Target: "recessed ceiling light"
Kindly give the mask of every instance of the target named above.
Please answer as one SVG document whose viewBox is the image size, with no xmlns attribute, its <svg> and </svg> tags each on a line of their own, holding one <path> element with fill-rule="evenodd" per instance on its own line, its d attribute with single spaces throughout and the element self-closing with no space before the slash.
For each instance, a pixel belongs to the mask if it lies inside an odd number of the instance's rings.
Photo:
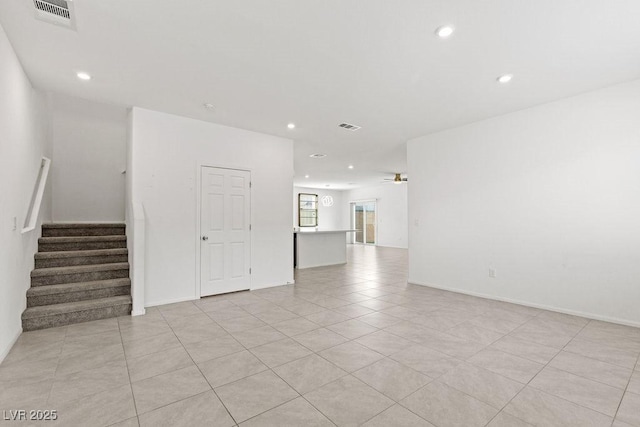
<svg viewBox="0 0 640 427">
<path fill-rule="evenodd" d="M 305 178 L 309 178 L 309 175 L 305 175 Z"/>
<path fill-rule="evenodd" d="M 349 169 L 354 169 L 354 166 L 353 165 L 349 165 L 348 168 Z"/>
<path fill-rule="evenodd" d="M 454 30 L 455 29 L 451 26 L 447 25 L 439 27 L 438 27 L 435 32 L 437 36 L 444 39 L 449 37 L 453 34 Z"/>
<path fill-rule="evenodd" d="M 82 80 L 90 80 L 92 76 L 85 72 L 78 72 L 77 75 L 78 78 Z"/>
<path fill-rule="evenodd" d="M 287 125 L 288 129 L 294 129 L 296 127 L 294 123 L 290 123 Z"/>
<path fill-rule="evenodd" d="M 205 103 L 204 102 L 203 107 L 209 110 L 213 110 L 215 108 L 213 104 L 209 103 Z"/>
<path fill-rule="evenodd" d="M 308 157 L 315 158 L 322 158 L 326 157 L 326 154 L 319 153 L 316 153 L 312 154 Z"/>
<path fill-rule="evenodd" d="M 504 74 L 506 75 L 502 75 L 497 78 L 497 82 L 504 84 L 509 82 L 512 80 L 513 76 L 512 74 Z"/>
</svg>

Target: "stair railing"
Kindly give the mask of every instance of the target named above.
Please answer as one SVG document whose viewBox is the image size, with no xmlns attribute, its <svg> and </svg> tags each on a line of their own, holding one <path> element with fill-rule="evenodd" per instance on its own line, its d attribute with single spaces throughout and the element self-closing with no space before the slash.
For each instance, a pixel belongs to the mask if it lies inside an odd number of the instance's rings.
<svg viewBox="0 0 640 427">
<path fill-rule="evenodd" d="M 37 178 L 31 198 L 30 203 L 21 233 L 26 233 L 35 229 L 36 227 L 42 201 L 50 168 L 51 162 L 50 158 L 42 157 L 41 164 L 39 169 Z"/>
</svg>

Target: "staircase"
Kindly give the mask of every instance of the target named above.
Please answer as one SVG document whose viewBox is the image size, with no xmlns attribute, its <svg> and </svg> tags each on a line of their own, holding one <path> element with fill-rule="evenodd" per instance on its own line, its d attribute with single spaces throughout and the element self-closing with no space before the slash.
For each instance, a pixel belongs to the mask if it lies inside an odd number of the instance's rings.
<svg viewBox="0 0 640 427">
<path fill-rule="evenodd" d="M 27 307 L 22 316 L 23 332 L 131 314 L 131 303 L 128 255 L 126 244 L 125 225 L 117 223 L 101 224 L 59 224 L 51 223 L 42 225 L 42 236 L 37 243 L 39 252 L 35 254 L 35 268 L 31 273 L 31 287 L 27 292 Z"/>
</svg>

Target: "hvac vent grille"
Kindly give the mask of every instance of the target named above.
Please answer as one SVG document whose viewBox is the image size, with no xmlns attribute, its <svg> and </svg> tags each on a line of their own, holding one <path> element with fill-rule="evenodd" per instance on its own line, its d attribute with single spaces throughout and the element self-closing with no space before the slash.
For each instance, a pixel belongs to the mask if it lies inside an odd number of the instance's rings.
<svg viewBox="0 0 640 427">
<path fill-rule="evenodd" d="M 71 0 L 33 0 L 35 8 L 35 18 L 42 21 L 76 31 L 76 26 L 74 10 L 74 2 Z"/>
<path fill-rule="evenodd" d="M 338 126 L 344 129 L 352 131 L 356 131 L 362 128 L 359 126 L 347 123 L 342 123 L 338 125 Z"/>
<path fill-rule="evenodd" d="M 45 1 L 41 0 L 34 0 L 34 4 L 37 9 L 43 12 L 49 13 L 65 19 L 71 19 L 71 17 L 67 1 L 65 0 L 49 0 Z"/>
</svg>

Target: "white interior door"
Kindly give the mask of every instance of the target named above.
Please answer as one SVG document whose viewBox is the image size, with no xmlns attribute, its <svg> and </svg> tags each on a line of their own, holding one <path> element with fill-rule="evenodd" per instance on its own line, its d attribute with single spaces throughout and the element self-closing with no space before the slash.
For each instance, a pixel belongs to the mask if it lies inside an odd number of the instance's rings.
<svg viewBox="0 0 640 427">
<path fill-rule="evenodd" d="M 201 296 L 205 296 L 250 289 L 250 172 L 238 170 L 208 167 L 203 166 L 201 172 L 201 223 L 200 230 L 201 258 Z"/>
</svg>

